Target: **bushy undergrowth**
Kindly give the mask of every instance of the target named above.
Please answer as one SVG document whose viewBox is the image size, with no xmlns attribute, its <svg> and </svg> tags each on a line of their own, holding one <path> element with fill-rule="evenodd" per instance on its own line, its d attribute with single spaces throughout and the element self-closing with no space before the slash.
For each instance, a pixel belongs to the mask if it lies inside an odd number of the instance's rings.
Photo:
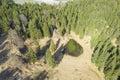
<svg viewBox="0 0 120 80">
<path fill-rule="evenodd" d="M 46 61 L 47 65 L 53 68 L 56 66 L 55 60 L 54 59 L 52 55 L 51 54 L 50 50 L 49 49 L 46 51 L 45 58 L 46 56 Z"/>
<path fill-rule="evenodd" d="M 30 48 L 27 54 L 29 63 L 33 63 L 33 64 L 37 61 L 37 57 L 35 52 L 31 49 Z"/>
<path fill-rule="evenodd" d="M 50 43 L 50 52 L 53 53 L 54 53 L 57 47 L 53 40 L 51 40 Z"/>
<path fill-rule="evenodd" d="M 76 57 L 83 53 L 83 49 L 81 45 L 78 44 L 75 40 L 71 39 L 70 39 L 66 46 L 66 53 L 68 53 L 68 54 Z"/>
</svg>

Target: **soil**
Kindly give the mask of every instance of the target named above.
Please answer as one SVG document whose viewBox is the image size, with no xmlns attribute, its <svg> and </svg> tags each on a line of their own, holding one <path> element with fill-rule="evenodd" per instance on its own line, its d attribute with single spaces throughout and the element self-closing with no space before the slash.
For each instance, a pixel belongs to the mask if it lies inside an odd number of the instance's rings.
<svg viewBox="0 0 120 80">
<path fill-rule="evenodd" d="M 61 62 L 60 63 L 55 69 L 57 72 L 53 75 L 53 79 L 56 80 L 105 80 L 104 77 L 105 77 L 103 72 L 98 70 L 96 66 L 94 65 L 96 64 L 91 63 L 91 58 L 93 50 L 93 49 L 90 48 L 90 41 L 91 37 L 89 36 L 84 36 L 84 38 L 82 39 L 78 38 L 80 37 L 78 36 L 73 32 L 71 32 L 71 34 L 61 38 L 61 42 L 60 45 L 65 44 L 66 44 L 69 39 L 73 39 L 79 43 L 83 48 L 84 51 L 83 54 L 78 57 L 73 57 L 68 55 L 64 55 L 64 56 Z"/>
<path fill-rule="evenodd" d="M 10 67 L 13 68 L 18 67 L 22 72 L 22 77 L 25 78 L 30 76 L 32 78 L 36 77 L 44 70 L 48 72 L 48 74 L 45 80 L 105 80 L 105 76 L 103 72 L 104 71 L 99 71 L 95 65 L 96 64 L 91 63 L 91 58 L 93 50 L 93 49 L 90 48 L 90 41 L 91 37 L 89 36 L 84 36 L 83 40 L 82 38 L 81 40 L 74 32 L 71 32 L 68 36 L 66 33 L 66 35 L 62 37 L 59 35 L 58 31 L 54 31 L 53 37 L 50 39 L 53 39 L 54 42 L 57 43 L 58 47 L 58 50 L 63 44 L 63 46 L 67 44 L 67 42 L 71 39 L 73 39 L 83 47 L 83 54 L 77 57 L 73 57 L 69 55 L 65 54 L 59 64 L 53 69 L 49 68 L 43 63 L 44 61 L 44 57 L 36 62 L 35 64 L 23 64 L 22 60 L 19 59 L 21 58 L 17 56 L 21 56 L 18 50 L 14 45 L 10 43 L 9 39 L 5 40 L 3 40 L 0 46 L 3 51 L 2 47 L 4 47 L 4 49 L 10 49 L 10 51 L 7 55 L 9 58 L 5 63 L 0 65 L 0 72 Z M 48 38 L 44 38 L 39 41 L 40 47 L 41 47 L 45 46 L 48 40 L 51 40 Z M 3 46 L 5 42 L 8 42 L 9 44 L 9 46 L 5 44 L 5 47 Z M 27 41 L 30 42 L 32 41 Z"/>
</svg>

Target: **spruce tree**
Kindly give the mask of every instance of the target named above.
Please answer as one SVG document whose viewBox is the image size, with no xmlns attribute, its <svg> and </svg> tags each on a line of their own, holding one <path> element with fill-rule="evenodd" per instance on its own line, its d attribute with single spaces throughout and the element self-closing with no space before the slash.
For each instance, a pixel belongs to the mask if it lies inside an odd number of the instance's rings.
<svg viewBox="0 0 120 80">
<path fill-rule="evenodd" d="M 45 23 L 44 23 L 42 28 L 44 37 L 51 37 L 50 29 L 49 28 L 47 24 Z"/>
<path fill-rule="evenodd" d="M 53 40 L 51 40 L 50 45 L 50 52 L 53 53 L 55 52 L 56 48 L 56 46 Z"/>
<path fill-rule="evenodd" d="M 34 39 L 38 39 L 42 38 L 42 34 L 39 29 L 36 28 L 36 25 L 35 20 L 31 20 L 28 25 L 29 26 L 28 31 L 29 29 L 30 38 Z"/>
<path fill-rule="evenodd" d="M 52 55 L 51 54 L 50 50 L 48 49 L 46 52 L 45 56 L 47 65 L 53 68 L 56 66 L 55 61 Z"/>
<path fill-rule="evenodd" d="M 27 54 L 29 63 L 33 63 L 34 64 L 37 60 L 36 52 L 35 54 L 34 51 L 31 49 L 30 48 Z"/>
</svg>

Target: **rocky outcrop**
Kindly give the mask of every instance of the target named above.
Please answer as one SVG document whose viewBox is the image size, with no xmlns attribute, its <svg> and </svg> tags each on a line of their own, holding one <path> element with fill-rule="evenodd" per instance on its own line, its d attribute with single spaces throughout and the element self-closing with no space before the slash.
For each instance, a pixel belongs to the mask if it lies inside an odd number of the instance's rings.
<svg viewBox="0 0 120 80">
<path fill-rule="evenodd" d="M 24 48 L 24 39 L 23 41 L 22 37 L 18 36 L 17 32 L 15 30 L 11 29 L 10 29 L 8 33 L 9 36 L 12 41 L 19 49 Z"/>
<path fill-rule="evenodd" d="M 28 24 L 28 20 L 26 16 L 23 14 L 19 14 L 19 20 L 25 25 L 27 25 Z"/>
</svg>

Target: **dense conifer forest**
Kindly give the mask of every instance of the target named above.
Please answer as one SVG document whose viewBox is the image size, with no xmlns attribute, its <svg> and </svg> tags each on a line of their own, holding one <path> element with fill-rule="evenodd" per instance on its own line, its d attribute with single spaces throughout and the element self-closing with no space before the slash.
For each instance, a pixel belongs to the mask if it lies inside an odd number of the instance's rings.
<svg viewBox="0 0 120 80">
<path fill-rule="evenodd" d="M 5 34 L 7 34 L 10 29 L 17 31 L 17 34 L 26 40 L 28 38 L 33 40 L 36 41 L 45 37 L 52 37 L 54 29 L 57 28 L 59 32 L 60 35 L 63 36 L 66 34 L 70 34 L 70 30 L 76 33 L 77 36 L 78 34 L 80 39 L 81 39 L 85 36 L 83 35 L 87 35 L 91 36 L 91 48 L 94 49 L 91 61 L 97 65 L 99 70 L 103 70 L 105 77 L 106 80 L 119 80 L 120 74 L 120 0 L 76 0 L 67 2 L 65 5 L 60 4 L 58 5 L 49 5 L 42 3 L 41 4 L 41 5 L 37 4 L 27 3 L 20 5 L 13 2 L 9 0 L 0 0 L 0 35 Z M 55 63 L 51 53 L 55 51 L 56 47 L 53 41 L 51 41 L 51 45 L 49 50 L 47 50 L 46 55 L 46 61 L 50 66 L 55 67 Z M 29 61 L 34 63 L 37 59 L 37 55 L 30 48 L 28 52 Z M 112 39 L 116 39 L 116 46 L 112 44 Z M 26 19 L 22 20 L 20 16 L 26 17 Z"/>
</svg>

